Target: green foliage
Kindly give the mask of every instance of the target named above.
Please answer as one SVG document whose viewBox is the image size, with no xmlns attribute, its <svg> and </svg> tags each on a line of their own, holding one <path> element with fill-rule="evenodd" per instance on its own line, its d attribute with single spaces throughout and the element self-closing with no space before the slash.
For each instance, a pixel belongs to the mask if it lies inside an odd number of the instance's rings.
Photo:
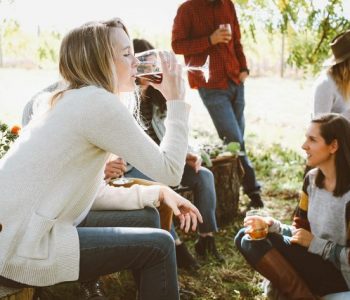
<svg viewBox="0 0 350 300">
<path fill-rule="evenodd" d="M 343 0 L 330 0 L 324 7 L 316 7 L 315 1 L 297 0 L 254 0 L 250 1 L 244 0 L 238 0 L 237 2 L 241 10 L 240 22 L 244 33 L 249 34 L 256 42 L 256 28 L 262 27 L 258 25 L 264 24 L 265 29 L 271 34 L 281 33 L 286 37 L 288 46 L 289 55 L 287 59 L 288 64 L 304 70 L 304 72 L 310 72 L 317 73 L 321 68 L 323 61 L 331 55 L 329 44 L 336 35 L 350 28 L 350 21 L 343 16 Z M 259 11 L 258 15 L 255 11 Z"/>
<path fill-rule="evenodd" d="M 248 155 L 252 162 L 258 175 L 259 180 L 263 181 L 264 192 L 270 196 L 277 196 L 287 199 L 297 197 L 298 192 L 301 188 L 305 165 L 304 159 L 296 152 L 290 149 L 283 148 L 278 144 L 274 144 L 266 148 L 260 145 L 249 151 Z"/>
<path fill-rule="evenodd" d="M 236 142 L 231 142 L 228 144 L 219 143 L 203 144 L 200 148 L 200 153 L 202 160 L 207 167 L 212 167 L 212 164 L 211 159 L 213 159 L 222 156 L 236 156 L 240 154 L 240 144 Z"/>
<path fill-rule="evenodd" d="M 58 55 L 61 39 L 62 38 L 61 34 L 55 31 L 42 31 L 44 32 L 40 32 L 39 39 L 39 45 L 37 51 L 39 61 L 41 65 L 46 64 L 54 63 L 55 65 L 58 61 Z"/>
<path fill-rule="evenodd" d="M 9 149 L 11 144 L 13 143 L 18 136 L 18 128 L 17 126 L 12 128 L 11 131 L 8 126 L 8 125 L 0 121 L 0 159 L 2 158 Z"/>
</svg>

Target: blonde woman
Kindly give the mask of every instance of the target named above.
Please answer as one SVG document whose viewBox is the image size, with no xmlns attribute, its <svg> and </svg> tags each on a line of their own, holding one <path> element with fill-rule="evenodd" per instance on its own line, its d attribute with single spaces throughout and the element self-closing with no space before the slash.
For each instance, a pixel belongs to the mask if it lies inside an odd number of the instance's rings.
<svg viewBox="0 0 350 300">
<path fill-rule="evenodd" d="M 186 157 L 189 107 L 184 101 L 184 85 L 181 68 L 173 54 L 169 61 L 162 60 L 164 74 L 162 83 L 156 86 L 166 97 L 168 110 L 167 133 L 159 147 L 144 133 L 128 110 L 119 100 L 118 93 L 133 91 L 138 61 L 134 58 L 132 45 L 126 29 L 119 19 L 105 22 L 92 22 L 74 29 L 65 36 L 61 44 L 59 66 L 60 74 L 69 86 L 53 96 L 51 109 L 31 121 L 8 152 L 0 161 L 0 285 L 4 282 L 12 284 L 18 283 L 37 286 L 46 286 L 65 281 L 91 281 L 102 275 L 125 269 L 136 270 L 139 276 L 138 286 L 140 299 L 178 299 L 178 290 L 174 243 L 169 233 L 160 229 L 103 227 L 103 219 L 97 227 L 76 227 L 84 220 L 93 204 L 98 205 L 94 199 L 103 178 L 104 165 L 111 152 L 126 159 L 147 175 L 160 181 L 175 185 L 180 182 Z M 202 221 L 200 213 L 190 202 L 165 187 L 156 186 L 148 187 L 135 186 L 130 189 L 122 189 L 119 194 L 126 202 L 130 198 L 138 200 L 141 206 L 156 207 L 161 201 L 172 208 L 185 230 L 196 230 L 197 220 Z M 101 203 L 101 207 L 109 210 L 118 209 L 112 202 Z M 93 295 L 94 299 L 106 299 L 101 295 Z"/>
<path fill-rule="evenodd" d="M 350 30 L 349 30 L 335 37 L 330 45 L 332 50 L 333 56 L 331 60 L 326 63 L 330 66 L 325 73 L 321 74 L 315 84 L 314 93 L 314 114 L 316 115 L 322 113 L 340 113 L 348 119 L 350 120 Z"/>
</svg>

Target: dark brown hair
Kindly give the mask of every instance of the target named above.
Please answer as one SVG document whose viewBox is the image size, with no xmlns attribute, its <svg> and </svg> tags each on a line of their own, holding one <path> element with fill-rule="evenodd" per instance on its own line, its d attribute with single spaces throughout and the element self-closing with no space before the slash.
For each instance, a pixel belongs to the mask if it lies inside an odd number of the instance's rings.
<svg viewBox="0 0 350 300">
<path fill-rule="evenodd" d="M 346 118 L 338 114 L 329 113 L 331 114 L 325 114 L 318 116 L 312 120 L 312 122 L 320 125 L 320 133 L 328 146 L 335 140 L 338 142 L 338 149 L 335 153 L 336 184 L 333 195 L 337 197 L 340 197 L 350 190 L 350 123 Z M 319 168 L 316 177 L 316 186 L 323 189 L 325 176 Z"/>
</svg>

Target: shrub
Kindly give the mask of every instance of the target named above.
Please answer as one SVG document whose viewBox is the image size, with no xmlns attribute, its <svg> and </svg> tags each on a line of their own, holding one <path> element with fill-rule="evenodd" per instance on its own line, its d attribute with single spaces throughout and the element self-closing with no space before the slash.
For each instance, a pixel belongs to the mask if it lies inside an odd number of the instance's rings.
<svg viewBox="0 0 350 300">
<path fill-rule="evenodd" d="M 9 129 L 8 125 L 0 121 L 0 159 L 2 158 L 9 149 L 11 145 L 15 140 L 18 136 L 21 129 L 20 127 L 16 125 Z"/>
</svg>

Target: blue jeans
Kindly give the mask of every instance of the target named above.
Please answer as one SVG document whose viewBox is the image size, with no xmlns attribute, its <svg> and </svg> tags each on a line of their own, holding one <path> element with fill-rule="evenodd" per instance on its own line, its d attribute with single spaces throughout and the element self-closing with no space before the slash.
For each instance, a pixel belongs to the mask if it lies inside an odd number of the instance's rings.
<svg viewBox="0 0 350 300">
<path fill-rule="evenodd" d="M 198 225 L 199 231 L 200 233 L 217 232 L 217 226 L 215 213 L 216 207 L 216 195 L 215 190 L 214 177 L 211 171 L 203 167 L 202 166 L 197 174 L 189 165 L 185 165 L 184 171 L 182 179 L 181 184 L 188 186 L 194 191 L 194 203 L 200 212 L 203 218 L 203 223 Z M 135 168 L 132 168 L 129 172 L 125 173 L 125 177 L 129 177 L 140 178 L 149 180 L 154 181 L 148 177 Z M 170 232 L 172 236 L 176 239 L 177 237 L 173 224 Z"/>
<path fill-rule="evenodd" d="M 248 262 L 253 268 L 270 249 L 276 248 L 280 253 L 292 266 L 299 275 L 307 284 L 311 291 L 315 294 L 323 296 L 327 294 L 340 292 L 349 290 L 341 273 L 331 262 L 323 260 L 321 256 L 307 252 L 307 248 L 295 244 L 291 244 L 289 237 L 273 233 L 269 233 L 266 239 L 260 240 L 252 240 L 247 237 L 244 232 L 244 228 L 237 233 L 235 240 L 235 245 Z"/>
<path fill-rule="evenodd" d="M 138 286 L 140 299 L 148 300 L 153 299 L 165 300 L 170 299 L 175 300 L 179 299 L 174 242 L 170 234 L 163 230 L 156 228 L 160 227 L 158 210 L 151 208 L 146 208 L 141 210 L 123 211 L 90 211 L 86 218 L 77 227 L 80 243 L 80 268 L 79 281 L 86 281 L 93 280 L 102 275 L 114 273 L 123 270 L 132 269 Z M 25 287 L 28 286 L 0 276 L 0 285 L 15 287 Z M 146 227 L 148 228 L 128 228 L 134 226 Z"/>
<path fill-rule="evenodd" d="M 147 208 L 142 210 L 126 211 L 91 211 L 83 222 L 77 228 L 80 241 L 80 270 L 79 281 L 86 281 L 94 279 L 102 275 L 109 274 L 123 270 L 131 269 L 137 273 L 137 282 L 139 290 L 140 299 L 175 299 L 179 299 L 174 241 L 169 233 L 161 229 L 149 228 L 129 228 L 132 226 L 155 227 L 159 227 L 159 216 L 157 211 L 152 208 Z"/>
<path fill-rule="evenodd" d="M 219 136 L 226 144 L 230 142 L 238 142 L 241 147 L 241 151 L 245 153 L 245 149 L 244 134 L 245 126 L 244 109 L 245 105 L 244 92 L 244 85 L 242 84 L 238 85 L 231 81 L 230 81 L 227 89 L 215 89 L 199 88 L 198 90 L 199 94 L 211 117 Z M 255 172 L 251 163 L 247 156 L 244 154 L 239 157 L 245 172 L 242 183 L 244 192 L 249 196 L 254 193 L 260 192 L 260 185 L 256 179 Z"/>
</svg>

